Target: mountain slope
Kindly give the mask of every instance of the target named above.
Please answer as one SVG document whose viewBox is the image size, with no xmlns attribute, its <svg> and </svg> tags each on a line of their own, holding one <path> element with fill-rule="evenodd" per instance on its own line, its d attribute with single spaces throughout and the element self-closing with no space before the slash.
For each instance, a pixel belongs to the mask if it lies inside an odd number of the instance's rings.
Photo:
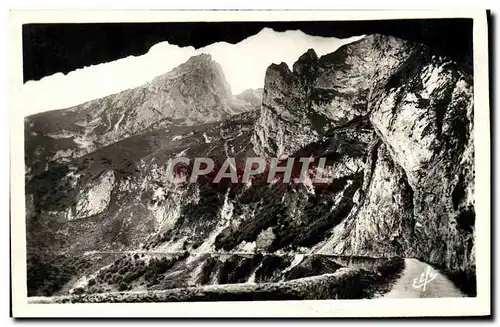
<svg viewBox="0 0 500 327">
<path fill-rule="evenodd" d="M 352 129 L 352 125 L 365 121 L 364 129 L 355 128 L 352 133 L 362 140 L 367 130 L 374 133 L 361 168 L 364 172 L 362 185 L 353 198 L 354 204 L 346 219 L 332 230 L 332 236 L 329 241 L 316 247 L 318 252 L 362 255 L 383 255 L 389 253 L 414 257 L 455 270 L 474 271 L 474 228 L 475 220 L 473 192 L 474 186 L 473 111 L 472 78 L 452 60 L 436 56 L 425 46 L 390 37 L 375 35 L 342 47 L 334 53 L 317 58 L 313 51 L 306 52 L 295 64 L 291 72 L 285 64 L 270 66 L 266 78 L 262 110 L 253 139 L 256 152 L 264 156 L 287 156 L 314 141 L 328 140 L 340 130 Z"/>
<path fill-rule="evenodd" d="M 253 105 L 260 107 L 260 106 L 262 102 L 262 96 L 263 90 L 264 89 L 261 88 L 257 89 L 248 89 L 237 95 L 236 94 L 236 98 L 237 98 Z"/>
<path fill-rule="evenodd" d="M 150 129 L 173 124 L 190 125 L 217 121 L 255 108 L 254 104 L 250 104 L 233 96 L 219 64 L 214 61 L 206 53 L 191 58 L 165 75 L 159 76 L 147 84 L 67 109 L 45 112 L 25 118 L 26 160 L 29 168 L 35 169 L 35 163 L 42 164 L 36 170 L 44 169 L 44 163 L 50 161 L 62 161 L 81 156 L 107 145 Z"/>
<path fill-rule="evenodd" d="M 437 56 L 426 46 L 386 36 L 372 35 L 350 44 L 320 58 L 311 50 L 300 57 L 290 70 L 286 64 L 272 65 L 267 69 L 261 110 L 235 115 L 225 121 L 194 126 L 156 125 L 154 130 L 128 138 L 69 162 L 49 164 L 45 172 L 34 176 L 27 184 L 29 241 L 34 254 L 41 249 L 73 255 L 89 250 L 90 256 L 111 256 L 107 262 L 80 269 L 77 282 L 68 283 L 84 292 L 94 292 L 96 283 L 106 292 L 120 290 L 156 290 L 194 285 L 262 281 L 281 282 L 293 275 L 300 278 L 333 272 L 341 267 L 353 267 L 353 262 L 338 261 L 340 257 L 362 258 L 362 271 L 377 271 L 369 277 L 373 284 L 392 278 L 403 267 L 393 262 L 381 272 L 376 268 L 388 257 L 413 257 L 439 268 L 459 282 L 463 292 L 471 295 L 475 293 L 473 122 L 472 78 L 450 59 Z M 217 185 L 202 177 L 194 184 L 174 185 L 166 177 L 167 161 L 175 156 L 212 157 L 219 163 L 227 157 L 236 157 L 238 161 L 256 155 L 263 157 L 324 157 L 332 181 L 324 184 L 266 182 L 265 173 L 246 184 L 224 182 Z M 335 257 L 334 263 L 322 257 Z M 33 286 L 33 295 L 41 291 Z"/>
</svg>

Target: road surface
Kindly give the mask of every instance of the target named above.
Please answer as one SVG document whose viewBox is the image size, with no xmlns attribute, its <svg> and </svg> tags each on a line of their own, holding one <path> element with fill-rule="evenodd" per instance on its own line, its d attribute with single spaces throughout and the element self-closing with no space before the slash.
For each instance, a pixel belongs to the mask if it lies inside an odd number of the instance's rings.
<svg viewBox="0 0 500 327">
<path fill-rule="evenodd" d="M 411 259 L 405 259 L 405 267 L 400 277 L 395 282 L 390 291 L 382 296 L 382 298 L 419 298 L 458 297 L 464 297 L 465 295 L 445 276 L 436 270 L 434 270 L 431 266 L 416 259 Z"/>
</svg>

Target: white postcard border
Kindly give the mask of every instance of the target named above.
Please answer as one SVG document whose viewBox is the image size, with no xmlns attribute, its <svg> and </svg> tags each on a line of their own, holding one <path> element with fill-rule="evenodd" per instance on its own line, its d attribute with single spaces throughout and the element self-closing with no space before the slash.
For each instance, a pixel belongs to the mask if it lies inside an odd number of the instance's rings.
<svg viewBox="0 0 500 327">
<path fill-rule="evenodd" d="M 490 133 L 488 65 L 488 31 L 485 10 L 409 11 L 205 11 L 109 10 L 35 11 L 10 11 L 8 28 L 10 142 L 11 162 L 11 274 L 12 292 L 12 312 L 14 317 L 382 317 L 487 315 L 491 314 L 490 283 L 491 279 L 490 256 L 491 251 L 490 226 L 491 222 L 490 201 Z M 224 21 L 353 20 L 398 19 L 405 18 L 472 18 L 474 22 L 474 100 L 476 199 L 476 248 L 477 298 L 337 300 L 231 302 L 144 303 L 60 304 L 28 304 L 27 298 L 24 181 L 24 146 L 23 101 L 36 101 L 36 99 L 23 99 L 19 97 L 19 89 L 22 84 L 22 48 L 21 25 L 27 23 L 99 22 Z"/>
</svg>

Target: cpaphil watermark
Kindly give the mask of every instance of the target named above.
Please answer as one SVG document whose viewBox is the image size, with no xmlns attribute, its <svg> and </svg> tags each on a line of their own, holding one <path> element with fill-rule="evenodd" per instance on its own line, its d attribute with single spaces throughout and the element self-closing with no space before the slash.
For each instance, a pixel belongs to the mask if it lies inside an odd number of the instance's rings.
<svg viewBox="0 0 500 327">
<path fill-rule="evenodd" d="M 291 157 L 283 159 L 277 158 L 272 158 L 266 159 L 258 157 L 236 158 L 227 157 L 223 161 L 210 158 L 199 157 L 197 158 L 177 157 L 170 160 L 167 169 L 167 177 L 170 182 L 175 183 L 198 183 L 202 182 L 223 183 L 248 183 L 255 179 L 270 183 L 290 183 L 320 185 L 327 185 L 333 181 L 332 171 L 328 166 L 327 158 L 321 157 Z"/>
</svg>

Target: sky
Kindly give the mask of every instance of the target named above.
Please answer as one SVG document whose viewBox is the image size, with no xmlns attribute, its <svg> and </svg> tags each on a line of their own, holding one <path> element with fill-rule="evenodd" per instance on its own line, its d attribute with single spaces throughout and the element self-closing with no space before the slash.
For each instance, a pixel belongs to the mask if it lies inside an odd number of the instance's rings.
<svg viewBox="0 0 500 327">
<path fill-rule="evenodd" d="M 166 73 L 186 61 L 192 56 L 202 53 L 209 53 L 221 66 L 234 95 L 238 94 L 249 88 L 259 88 L 263 87 L 266 68 L 271 64 L 285 62 L 291 68 L 294 62 L 311 47 L 320 56 L 333 52 L 344 44 L 350 43 L 361 38 L 362 36 L 341 39 L 329 37 L 310 36 L 298 30 L 294 31 L 277 32 L 269 28 L 264 28 L 258 33 L 235 44 L 223 42 L 214 43 L 197 50 L 193 47 L 181 47 L 164 42 L 159 43 L 151 47 L 148 53 L 138 57 L 133 56 L 110 62 L 78 69 L 67 74 L 59 73 L 45 77 L 38 81 L 29 81 L 21 87 L 21 96 L 30 101 L 24 101 L 26 115 L 52 110 L 66 108 L 145 84 L 155 77 Z"/>
</svg>

